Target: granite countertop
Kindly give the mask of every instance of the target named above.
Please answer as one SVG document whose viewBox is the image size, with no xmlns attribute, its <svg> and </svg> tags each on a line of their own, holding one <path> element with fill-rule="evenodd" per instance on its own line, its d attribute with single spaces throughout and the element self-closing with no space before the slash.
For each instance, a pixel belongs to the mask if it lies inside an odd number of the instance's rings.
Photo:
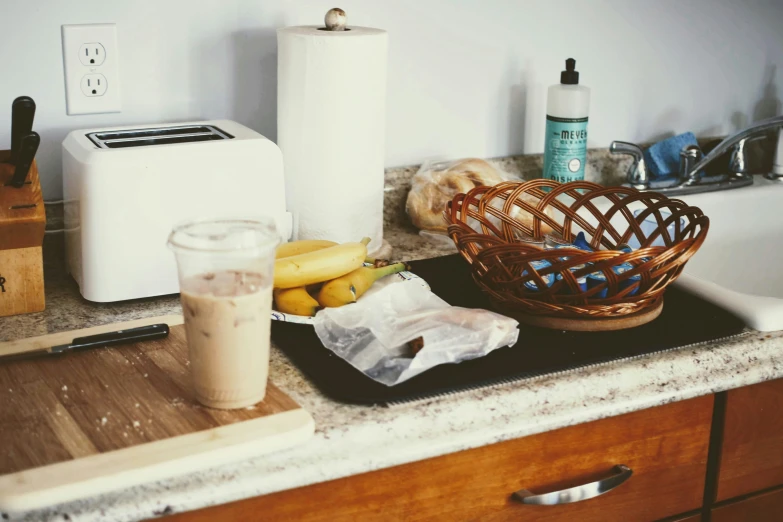
<svg viewBox="0 0 783 522">
<path fill-rule="evenodd" d="M 274 454 L 29 513 L 3 514 L 3 520 L 129 521 L 185 511 L 361 473 L 638 410 L 680 400 L 783 377 L 783 332 L 768 334 L 749 331 L 731 339 L 527 380 L 505 385 L 462 392 L 437 399 L 388 407 L 345 405 L 326 398 L 273 346 L 269 378 L 312 414 L 317 427 L 313 439 L 302 445 Z M 90 304 L 79 297 L 76 285 L 61 269 L 61 238 L 47 235 L 46 283 L 48 304 L 46 312 L 0 319 L 0 339 L 25 337 L 93 325 L 180 312 L 177 297 L 168 297 L 105 305 Z M 410 229 L 391 226 L 385 236 L 395 248 L 395 257 L 406 260 L 437 256 L 455 251 L 448 243 L 424 239 Z"/>
</svg>

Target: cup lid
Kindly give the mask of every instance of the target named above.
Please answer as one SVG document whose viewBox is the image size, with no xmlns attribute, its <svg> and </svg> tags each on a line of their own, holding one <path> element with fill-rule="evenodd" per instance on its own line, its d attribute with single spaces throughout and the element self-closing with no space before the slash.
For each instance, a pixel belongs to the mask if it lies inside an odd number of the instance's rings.
<svg viewBox="0 0 783 522">
<path fill-rule="evenodd" d="M 250 218 L 213 218 L 192 220 L 175 226 L 169 236 L 167 245 L 176 252 L 180 252 L 212 254 L 262 254 L 277 247 L 280 242 L 280 237 L 276 228 L 275 221 L 270 217 L 263 216 Z"/>
</svg>

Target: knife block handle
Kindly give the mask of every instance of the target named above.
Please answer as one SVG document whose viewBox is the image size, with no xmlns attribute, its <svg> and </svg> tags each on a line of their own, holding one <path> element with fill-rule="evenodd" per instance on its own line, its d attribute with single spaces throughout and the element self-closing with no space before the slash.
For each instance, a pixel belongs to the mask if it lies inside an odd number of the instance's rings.
<svg viewBox="0 0 783 522">
<path fill-rule="evenodd" d="M 14 173 L 14 166 L 8 162 L 10 158 L 10 151 L 0 151 L 0 317 L 40 311 L 45 309 L 42 249 L 46 222 L 44 206 L 36 160 L 32 164 L 25 184 L 20 189 L 9 185 Z"/>
</svg>

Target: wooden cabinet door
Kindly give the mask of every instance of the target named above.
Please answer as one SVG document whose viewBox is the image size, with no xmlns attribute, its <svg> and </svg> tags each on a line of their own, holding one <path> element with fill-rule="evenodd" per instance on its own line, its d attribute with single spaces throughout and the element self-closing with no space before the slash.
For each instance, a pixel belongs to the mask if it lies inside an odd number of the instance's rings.
<svg viewBox="0 0 783 522">
<path fill-rule="evenodd" d="M 667 519 L 671 522 L 702 522 L 702 515 L 700 514 L 695 514 L 697 515 L 693 515 L 682 517 L 684 518 Z"/>
<path fill-rule="evenodd" d="M 780 522 L 783 518 L 783 488 L 763 493 L 713 509 L 711 513 L 711 522 Z"/>
<path fill-rule="evenodd" d="M 717 501 L 721 501 L 783 484 L 783 379 L 771 381 L 728 391 L 717 495 Z"/>
<path fill-rule="evenodd" d="M 697 509 L 702 503 L 713 401 L 712 395 L 698 398 L 417 462 L 169 517 L 170 522 L 208 522 L 230 520 L 301 521 L 486 521 L 559 521 L 576 522 L 649 521 Z M 618 463 L 633 469 L 633 475 L 614 489 L 592 499 L 562 505 L 527 505 L 511 497 L 516 490 L 527 489 L 538 494 L 589 483 L 603 477 Z"/>
</svg>

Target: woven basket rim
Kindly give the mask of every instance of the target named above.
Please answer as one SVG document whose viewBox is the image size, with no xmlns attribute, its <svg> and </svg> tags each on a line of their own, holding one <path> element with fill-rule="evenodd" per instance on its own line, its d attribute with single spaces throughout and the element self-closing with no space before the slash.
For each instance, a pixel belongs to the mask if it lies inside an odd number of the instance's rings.
<svg viewBox="0 0 783 522">
<path fill-rule="evenodd" d="M 530 314 L 580 318 L 591 317 L 614 317 L 633 314 L 659 304 L 667 287 L 680 275 L 686 263 L 704 243 L 710 222 L 699 208 L 655 192 L 643 192 L 627 187 L 607 187 L 584 181 L 561 184 L 551 180 L 539 179 L 525 182 L 504 182 L 492 187 L 481 186 L 454 197 L 443 214 L 448 223 L 448 234 L 456 244 L 459 252 L 471 265 L 474 281 L 498 306 Z M 577 250 L 543 250 L 512 239 L 522 229 L 534 238 L 542 238 L 548 226 L 568 241 L 573 239 L 573 228 L 592 231 L 591 241 L 603 249 L 590 253 Z M 651 216 L 659 223 L 656 233 L 646 236 L 649 243 L 659 236 L 668 245 L 642 247 L 629 253 L 609 249 L 632 237 L 645 237 L 641 230 L 642 221 Z M 582 280 L 595 266 L 606 282 L 599 290 L 585 289 Z M 509 214 L 516 209 L 527 212 L 533 219 L 527 228 Z M 598 198 L 609 199 L 610 208 L 600 213 L 593 203 Z M 626 219 L 628 228 L 620 233 L 611 222 L 615 219 Z M 542 260 L 549 262 L 549 266 L 537 269 L 529 263 Z M 634 217 L 629 206 L 639 203 L 643 211 Z M 554 210 L 562 214 L 562 225 L 551 214 Z M 471 219 L 481 227 L 481 233 L 467 223 Z M 596 226 L 589 224 L 586 215 L 598 222 Z M 569 196 L 571 204 L 564 203 L 562 195 Z M 618 274 L 616 268 L 621 265 L 626 268 Z M 674 226 L 674 238 L 667 230 Z M 671 215 L 664 219 L 663 211 Z"/>
</svg>

